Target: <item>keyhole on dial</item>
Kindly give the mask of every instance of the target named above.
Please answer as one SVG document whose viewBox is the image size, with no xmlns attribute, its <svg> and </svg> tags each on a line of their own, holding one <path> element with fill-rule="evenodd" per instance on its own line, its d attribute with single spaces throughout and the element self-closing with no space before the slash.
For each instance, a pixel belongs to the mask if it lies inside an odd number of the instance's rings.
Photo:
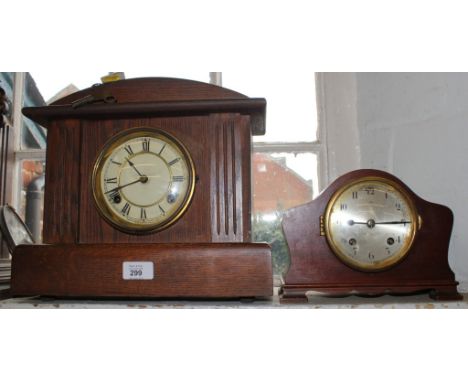
<svg viewBox="0 0 468 382">
<path fill-rule="evenodd" d="M 352 238 L 349 240 L 349 245 L 351 246 L 355 246 L 357 242 L 356 239 Z"/>
<path fill-rule="evenodd" d="M 393 245 L 395 241 L 393 238 L 388 238 L 387 241 L 388 246 L 389 245 Z"/>
<path fill-rule="evenodd" d="M 172 204 L 173 203 L 175 202 L 177 198 L 177 194 L 172 193 L 167 195 L 167 199 L 168 203 Z"/>
</svg>

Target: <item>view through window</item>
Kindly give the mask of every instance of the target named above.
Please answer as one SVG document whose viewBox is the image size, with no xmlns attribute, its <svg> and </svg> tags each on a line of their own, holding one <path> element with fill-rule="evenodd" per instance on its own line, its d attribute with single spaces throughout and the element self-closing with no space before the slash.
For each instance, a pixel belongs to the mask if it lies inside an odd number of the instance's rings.
<svg viewBox="0 0 468 382">
<path fill-rule="evenodd" d="M 289 266 L 288 249 L 282 232 L 281 221 L 283 213 L 288 209 L 310 201 L 318 192 L 318 152 L 310 145 L 317 140 L 317 121 L 315 79 L 315 73 L 303 73 L 298 77 L 291 72 L 277 73 L 273 76 L 270 72 L 254 73 L 237 73 L 223 72 L 223 86 L 240 92 L 250 97 L 263 97 L 267 99 L 266 135 L 254 137 L 254 149 L 252 159 L 253 187 L 253 241 L 267 241 L 272 247 L 273 264 L 275 274 L 283 274 Z"/>
</svg>

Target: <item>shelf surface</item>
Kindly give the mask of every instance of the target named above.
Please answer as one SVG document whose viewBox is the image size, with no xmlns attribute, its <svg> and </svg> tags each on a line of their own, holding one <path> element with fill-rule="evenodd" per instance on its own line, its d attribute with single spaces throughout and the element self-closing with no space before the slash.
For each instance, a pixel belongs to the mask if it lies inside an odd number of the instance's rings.
<svg viewBox="0 0 468 382">
<path fill-rule="evenodd" d="M 407 296 L 360 297 L 354 296 L 334 298 L 319 296 L 309 296 L 309 302 L 300 304 L 280 304 L 279 299 L 275 290 L 275 296 L 270 299 L 256 300 L 252 301 L 248 300 L 169 300 L 121 300 L 99 299 L 68 300 L 38 297 L 32 298 L 13 298 L 0 300 L 0 309 L 28 309 L 39 308 L 52 309 L 56 308 L 69 309 L 124 309 L 128 308 L 141 309 L 147 308 L 152 309 L 318 309 L 401 309 L 468 309 L 468 293 L 462 294 L 464 299 L 460 301 L 434 301 L 426 294 Z"/>
</svg>

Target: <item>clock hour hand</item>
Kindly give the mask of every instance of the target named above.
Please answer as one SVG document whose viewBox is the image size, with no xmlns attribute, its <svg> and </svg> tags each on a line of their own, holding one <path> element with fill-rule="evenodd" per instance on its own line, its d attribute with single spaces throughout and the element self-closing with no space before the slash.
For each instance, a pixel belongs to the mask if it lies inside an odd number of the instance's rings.
<svg viewBox="0 0 468 382">
<path fill-rule="evenodd" d="M 378 224 L 409 224 L 413 222 L 409 221 L 406 221 L 403 220 L 399 221 L 393 221 L 379 222 L 375 222 L 376 226 Z"/>
<path fill-rule="evenodd" d="M 105 194 L 108 194 L 119 190 L 125 187 L 141 182 L 141 183 L 145 183 L 148 181 L 148 177 L 146 176 L 140 176 L 140 178 L 132 182 L 116 187 L 110 190 L 105 192 Z"/>
<path fill-rule="evenodd" d="M 352 226 L 352 225 L 359 224 L 366 225 L 369 223 L 365 222 L 358 222 L 351 219 L 351 220 L 348 221 L 348 224 Z"/>
<path fill-rule="evenodd" d="M 129 161 L 131 160 L 127 158 L 126 159 L 130 165 L 137 173 L 140 177 L 144 177 L 135 166 L 133 162 Z"/>
</svg>

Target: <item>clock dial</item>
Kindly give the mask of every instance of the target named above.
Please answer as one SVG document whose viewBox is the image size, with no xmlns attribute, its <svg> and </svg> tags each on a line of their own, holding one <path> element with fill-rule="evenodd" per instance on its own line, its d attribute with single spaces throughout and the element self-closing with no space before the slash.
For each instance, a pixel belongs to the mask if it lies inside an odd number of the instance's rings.
<svg viewBox="0 0 468 382">
<path fill-rule="evenodd" d="M 345 186 L 336 192 L 328 204 L 325 216 L 325 234 L 330 245 L 335 254 L 348 265 L 359 270 L 376 271 L 385 269 L 399 262 L 408 252 L 412 244 L 419 222 L 418 215 L 410 198 L 398 185 L 386 179 L 372 178 L 364 178 Z"/>
<path fill-rule="evenodd" d="M 93 188 L 96 204 L 102 215 L 112 224 L 125 231 L 132 233 L 151 232 L 164 229 L 179 219 L 189 205 L 194 189 L 194 168 L 192 160 L 188 152 L 180 142 L 165 132 L 147 128 L 141 128 L 119 135 L 106 145 L 96 163 L 93 175 Z"/>
</svg>

